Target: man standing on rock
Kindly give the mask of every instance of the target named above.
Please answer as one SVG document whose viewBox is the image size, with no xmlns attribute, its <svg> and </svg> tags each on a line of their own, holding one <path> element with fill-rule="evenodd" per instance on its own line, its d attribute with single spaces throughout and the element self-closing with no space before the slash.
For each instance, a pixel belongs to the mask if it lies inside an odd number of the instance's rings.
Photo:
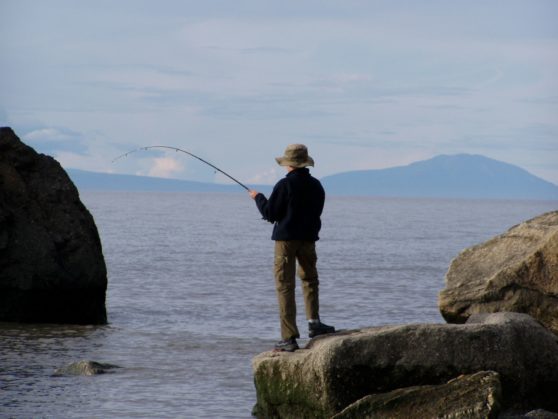
<svg viewBox="0 0 558 419">
<path fill-rule="evenodd" d="M 275 345 L 276 350 L 292 352 L 299 348 L 296 339 L 300 337 L 296 322 L 295 284 L 296 262 L 298 261 L 298 273 L 302 283 L 306 314 L 308 321 L 310 338 L 335 331 L 334 327 L 321 323 L 319 316 L 319 283 L 316 265 L 317 261 L 315 246 L 321 226 L 321 216 L 325 199 L 325 193 L 320 181 L 311 176 L 307 166 L 314 166 L 314 161 L 308 154 L 307 147 L 301 144 L 292 144 L 287 147 L 283 156 L 276 158 L 278 164 L 286 167 L 288 174 L 276 184 L 269 198 L 254 190 L 249 191 L 264 219 L 274 224 L 272 238 L 275 242 L 274 274 L 279 307 L 282 340 Z"/>
</svg>

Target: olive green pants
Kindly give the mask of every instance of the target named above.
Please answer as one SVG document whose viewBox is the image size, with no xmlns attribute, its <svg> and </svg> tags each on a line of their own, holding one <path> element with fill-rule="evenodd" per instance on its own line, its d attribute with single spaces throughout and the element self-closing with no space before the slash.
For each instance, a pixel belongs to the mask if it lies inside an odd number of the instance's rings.
<svg viewBox="0 0 558 419">
<path fill-rule="evenodd" d="M 295 297 L 296 263 L 298 260 L 298 274 L 301 280 L 307 319 L 319 319 L 319 297 L 318 293 L 319 287 L 318 273 L 316 268 L 317 258 L 314 241 L 308 241 L 294 240 L 290 241 L 275 241 L 275 257 L 274 268 L 275 282 L 278 301 L 282 339 L 299 338 L 300 336 L 296 323 L 296 304 Z"/>
</svg>

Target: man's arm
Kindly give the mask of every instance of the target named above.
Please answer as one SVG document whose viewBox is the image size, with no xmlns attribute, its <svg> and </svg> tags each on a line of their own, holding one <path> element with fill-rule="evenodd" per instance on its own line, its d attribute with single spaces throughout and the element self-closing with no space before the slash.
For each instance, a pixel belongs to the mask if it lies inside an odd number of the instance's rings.
<svg viewBox="0 0 558 419">
<path fill-rule="evenodd" d="M 249 190 L 248 193 L 254 199 L 261 214 L 264 219 L 272 223 L 278 221 L 284 217 L 286 210 L 288 201 L 286 186 L 283 182 L 279 182 L 274 188 L 270 196 L 269 200 L 261 193 L 254 190 Z"/>
</svg>

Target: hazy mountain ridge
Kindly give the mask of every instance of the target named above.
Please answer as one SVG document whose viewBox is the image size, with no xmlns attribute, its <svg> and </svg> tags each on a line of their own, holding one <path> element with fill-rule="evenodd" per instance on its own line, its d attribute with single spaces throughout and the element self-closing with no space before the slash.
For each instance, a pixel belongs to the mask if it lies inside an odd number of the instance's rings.
<svg viewBox="0 0 558 419">
<path fill-rule="evenodd" d="M 459 154 L 457 155 L 440 155 L 430 159 L 416 162 L 409 165 L 385 169 L 353 171 L 327 176 L 321 179 L 328 195 L 346 195 L 400 197 L 473 198 L 498 199 L 531 199 L 558 200 L 558 186 L 533 175 L 520 167 L 478 155 Z M 147 191 L 229 192 L 243 191 L 241 187 L 235 184 L 230 185 L 140 176 L 90 172 L 74 169 L 67 169 L 69 175 L 80 189 Z M 271 190 L 271 185 L 247 185 L 268 194 Z"/>
<path fill-rule="evenodd" d="M 329 193 L 348 195 L 371 195 L 393 197 L 436 197 L 461 198 L 558 199 L 558 186 L 535 176 L 520 167 L 478 155 L 460 154 L 456 155 L 440 155 L 428 160 L 420 161 L 404 166 L 378 170 L 351 171 L 325 177 L 321 180 Z"/>
<path fill-rule="evenodd" d="M 245 190 L 237 184 L 222 184 L 154 177 L 117 174 L 93 172 L 70 168 L 65 170 L 79 189 L 86 190 L 147 191 L 174 192 L 229 192 L 231 193 Z M 263 192 L 267 192 L 271 191 L 272 186 L 266 185 L 247 185 Z"/>
</svg>

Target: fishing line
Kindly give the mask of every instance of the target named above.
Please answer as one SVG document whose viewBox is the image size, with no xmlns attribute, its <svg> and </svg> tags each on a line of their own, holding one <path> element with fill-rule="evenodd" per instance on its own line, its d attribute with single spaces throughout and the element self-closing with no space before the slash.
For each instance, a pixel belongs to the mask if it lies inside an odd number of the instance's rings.
<svg viewBox="0 0 558 419">
<path fill-rule="evenodd" d="M 160 145 L 150 146 L 142 147 L 129 151 L 119 156 L 112 160 L 112 164 L 113 163 L 122 158 L 126 157 L 131 154 L 139 151 L 152 149 L 155 148 L 160 148 L 173 150 L 176 152 L 181 152 L 195 158 L 208 165 L 217 171 L 223 174 L 241 186 L 248 191 L 250 190 L 248 187 L 230 175 L 216 166 L 200 157 L 192 153 L 182 149 L 176 147 Z"/>
</svg>

